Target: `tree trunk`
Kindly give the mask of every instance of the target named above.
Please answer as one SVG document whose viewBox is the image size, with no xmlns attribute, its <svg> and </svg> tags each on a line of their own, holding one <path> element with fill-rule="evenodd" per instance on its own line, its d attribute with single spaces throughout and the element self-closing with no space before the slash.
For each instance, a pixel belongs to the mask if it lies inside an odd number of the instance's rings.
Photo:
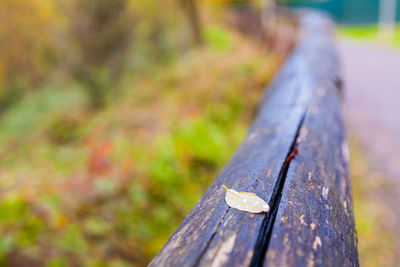
<svg viewBox="0 0 400 267">
<path fill-rule="evenodd" d="M 197 5 L 196 0 L 181 0 L 182 5 L 188 20 L 193 39 L 195 45 L 200 45 L 203 43 L 202 32 L 202 28 L 199 16 L 199 13 Z"/>
</svg>

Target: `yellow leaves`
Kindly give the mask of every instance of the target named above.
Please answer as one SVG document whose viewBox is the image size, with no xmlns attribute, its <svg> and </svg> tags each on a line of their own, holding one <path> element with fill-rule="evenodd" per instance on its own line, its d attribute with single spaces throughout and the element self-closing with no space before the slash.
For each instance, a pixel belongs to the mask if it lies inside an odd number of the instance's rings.
<svg viewBox="0 0 400 267">
<path fill-rule="evenodd" d="M 0 25 L 0 36 L 4 41 L 0 43 L 0 87 L 10 90 L 14 90 L 13 83 L 18 83 L 17 86 L 28 86 L 26 85 L 21 85 L 22 81 L 27 82 L 36 82 L 47 76 L 55 58 L 60 54 L 57 51 L 60 37 L 67 32 L 63 23 L 63 14 L 56 4 L 54 0 L 27 1 L 23 0 L 0 0 L 0 17 L 2 21 Z"/>
<path fill-rule="evenodd" d="M 64 214 L 58 213 L 59 214 L 54 214 L 52 217 L 52 225 L 57 229 L 62 229 L 67 226 L 69 222 L 67 218 Z"/>
<path fill-rule="evenodd" d="M 238 192 L 232 189 L 228 189 L 224 184 L 223 186 L 225 190 L 226 188 L 226 193 L 225 200 L 228 205 L 233 208 L 240 210 L 249 212 L 254 213 L 268 212 L 269 211 L 269 207 L 267 203 L 263 199 L 259 197 L 255 194 L 250 192 Z"/>
</svg>

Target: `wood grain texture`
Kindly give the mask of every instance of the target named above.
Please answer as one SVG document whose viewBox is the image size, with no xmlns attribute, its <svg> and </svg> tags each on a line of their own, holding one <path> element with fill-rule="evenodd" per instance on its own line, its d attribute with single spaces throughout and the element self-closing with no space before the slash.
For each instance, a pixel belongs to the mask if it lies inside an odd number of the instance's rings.
<svg viewBox="0 0 400 267">
<path fill-rule="evenodd" d="M 272 84 L 268 88 L 260 104 L 258 114 L 246 138 L 230 161 L 149 266 L 248 266 L 252 263 L 263 222 L 266 218 L 266 214 L 253 214 L 229 208 L 224 201 L 225 191 L 222 187 L 223 184 L 238 191 L 251 191 L 273 205 L 271 197 L 276 187 L 277 179 L 291 147 L 299 132 L 308 129 L 308 133 L 299 145 L 300 154 L 290 166 L 281 204 L 277 213 L 279 218 L 287 216 L 287 224 L 275 223 L 266 258 L 262 257 L 258 265 L 301 265 L 312 257 L 313 263 L 337 263 L 336 259 L 326 260 L 329 243 L 337 247 L 332 256 L 349 248 L 348 254 L 357 255 L 352 214 L 352 204 L 347 173 L 347 164 L 343 157 L 343 150 L 347 146 L 343 129 L 338 92 L 334 84 L 337 79 L 338 64 L 332 38 L 332 24 L 324 16 L 310 13 L 302 16 L 301 20 L 299 44 Z M 321 190 L 318 186 L 330 188 L 328 201 L 321 202 Z M 303 224 L 295 224 L 301 218 L 309 221 L 308 228 L 302 229 Z M 305 238 L 285 246 L 287 238 L 297 239 L 298 235 Z M 309 172 L 314 173 L 313 188 L 307 184 Z M 311 220 L 315 220 L 315 229 L 309 232 Z M 315 239 L 317 235 L 324 242 L 322 246 Z M 321 222 L 326 219 L 331 222 L 327 226 Z M 294 201 L 298 201 L 298 207 L 289 204 Z M 355 260 L 349 257 L 345 263 Z M 347 204 L 346 210 L 343 205 L 345 200 Z M 307 255 L 300 257 L 297 252 Z"/>
<path fill-rule="evenodd" d="M 302 126 L 298 143 L 299 155 L 292 161 L 287 175 L 282 197 L 267 253 L 263 266 L 358 266 L 357 243 L 354 225 L 351 192 L 348 174 L 348 148 L 344 128 L 339 96 L 332 82 L 320 88 Z"/>
</svg>

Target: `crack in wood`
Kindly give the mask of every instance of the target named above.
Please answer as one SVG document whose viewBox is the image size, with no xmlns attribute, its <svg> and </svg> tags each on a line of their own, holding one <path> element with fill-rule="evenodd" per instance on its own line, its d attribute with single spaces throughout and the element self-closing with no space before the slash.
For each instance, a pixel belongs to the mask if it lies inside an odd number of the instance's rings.
<svg viewBox="0 0 400 267">
<path fill-rule="evenodd" d="M 184 267 L 199 266 L 304 266 L 308 265 L 323 266 L 359 266 L 350 187 L 347 168 L 348 160 L 344 122 L 342 116 L 342 83 L 338 78 L 340 72 L 332 38 L 332 24 L 325 16 L 317 13 L 305 13 L 301 16 L 299 42 L 290 58 L 262 98 L 257 117 L 254 121 L 245 140 L 229 162 L 157 256 L 151 261 L 150 266 L 180 266 Z M 268 200 L 271 210 L 266 214 L 250 214 L 227 208 L 223 198 L 222 184 L 256 193 Z M 296 155 L 297 148 L 301 149 L 301 155 L 291 162 Z"/>
<path fill-rule="evenodd" d="M 292 143 L 285 159 L 282 165 L 275 185 L 269 202 L 270 210 L 265 216 L 261 226 L 260 230 L 254 250 L 254 253 L 250 265 L 252 267 L 258 267 L 262 266 L 268 247 L 272 234 L 274 223 L 275 222 L 282 196 L 284 185 L 291 161 L 294 159 L 298 152 L 297 148 L 301 129 L 307 113 L 307 111 L 305 111 L 301 118 L 295 135 Z"/>
</svg>

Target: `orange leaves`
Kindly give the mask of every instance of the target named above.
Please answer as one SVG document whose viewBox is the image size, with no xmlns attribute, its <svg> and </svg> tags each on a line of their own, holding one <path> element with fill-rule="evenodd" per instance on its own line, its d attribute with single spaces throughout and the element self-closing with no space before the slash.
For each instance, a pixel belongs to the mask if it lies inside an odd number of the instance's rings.
<svg viewBox="0 0 400 267">
<path fill-rule="evenodd" d="M 112 144 L 109 142 L 104 142 L 100 144 L 95 146 L 91 146 L 91 151 L 88 164 L 88 171 L 89 173 L 94 175 L 99 174 L 103 174 L 108 173 L 111 169 L 111 165 L 110 154 L 112 151 Z"/>
<path fill-rule="evenodd" d="M 64 214 L 58 213 L 59 214 L 54 214 L 52 217 L 52 224 L 54 228 L 58 229 L 62 229 L 68 225 L 69 221 L 67 218 Z"/>
</svg>

